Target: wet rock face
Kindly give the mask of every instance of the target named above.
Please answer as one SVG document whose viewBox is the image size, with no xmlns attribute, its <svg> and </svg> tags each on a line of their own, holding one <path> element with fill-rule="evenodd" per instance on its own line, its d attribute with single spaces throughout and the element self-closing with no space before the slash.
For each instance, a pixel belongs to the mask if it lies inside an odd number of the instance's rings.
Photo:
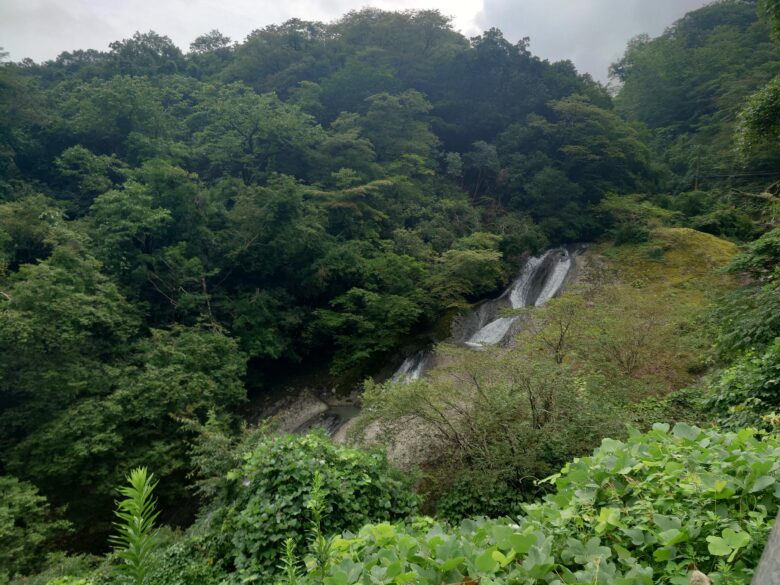
<svg viewBox="0 0 780 585">
<path fill-rule="evenodd" d="M 329 435 L 334 436 L 344 425 L 357 416 L 360 412 L 359 406 L 354 405 L 340 405 L 336 406 L 331 406 L 317 415 L 307 420 L 292 432 L 301 434 L 317 428 L 323 428 Z"/>
</svg>

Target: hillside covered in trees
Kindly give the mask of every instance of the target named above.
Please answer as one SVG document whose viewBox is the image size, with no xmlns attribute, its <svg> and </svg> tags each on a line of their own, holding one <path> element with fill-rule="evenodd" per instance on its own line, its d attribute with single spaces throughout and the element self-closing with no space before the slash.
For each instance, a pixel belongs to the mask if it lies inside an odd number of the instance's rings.
<svg viewBox="0 0 780 585">
<path fill-rule="evenodd" d="M 780 502 L 780 453 L 775 432 L 780 420 L 780 232 L 777 223 L 780 164 L 780 7 L 774 1 L 722 0 L 690 13 L 656 38 L 636 37 L 611 69 L 614 84 L 607 88 L 566 62 L 550 62 L 494 29 L 467 40 L 437 11 L 356 10 L 331 23 L 294 20 L 255 31 L 240 43 L 212 30 L 182 52 L 167 37 L 152 31 L 111 43 L 109 51 L 68 51 L 49 62 L 0 63 L 0 585 L 283 583 L 346 585 L 357 583 L 687 583 L 689 565 L 708 572 L 714 583 L 749 583 Z M 524 326 L 506 343 L 479 351 L 448 342 L 450 326 L 481 300 L 498 296 L 526 263 L 549 248 L 588 244 L 577 280 L 543 307 L 505 312 Z M 296 374 L 336 392 L 361 392 L 364 409 L 345 447 L 320 434 L 280 436 L 269 423 L 247 425 L 247 407 Z M 147 553 L 130 559 L 132 534 L 108 546 L 118 489 L 135 467 L 152 471 L 157 485 L 137 471 L 126 502 L 153 484 L 159 518 Z M 439 366 L 419 381 L 384 380 L 379 373 L 411 351 L 438 343 Z M 393 456 L 396 440 L 411 429 L 423 446 L 411 461 Z"/>
</svg>

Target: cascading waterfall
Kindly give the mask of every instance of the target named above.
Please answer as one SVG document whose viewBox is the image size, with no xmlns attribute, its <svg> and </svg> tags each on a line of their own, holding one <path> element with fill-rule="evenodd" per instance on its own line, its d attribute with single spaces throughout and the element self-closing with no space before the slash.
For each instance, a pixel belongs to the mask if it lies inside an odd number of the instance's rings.
<svg viewBox="0 0 780 585">
<path fill-rule="evenodd" d="M 572 267 L 572 257 L 566 249 L 549 250 L 541 256 L 529 259 L 520 275 L 504 295 L 492 303 L 497 304 L 508 298 L 509 306 L 514 309 L 531 306 L 541 306 L 560 292 Z M 464 342 L 468 346 L 477 349 L 499 344 L 507 338 L 520 317 L 512 316 L 497 318 L 482 326 Z"/>
<path fill-rule="evenodd" d="M 543 288 L 534 302 L 534 306 L 538 307 L 544 305 L 547 301 L 560 293 L 572 267 L 573 262 L 570 254 L 566 250 L 562 250 L 560 257 L 554 266 L 552 272 L 546 280 Z"/>
<path fill-rule="evenodd" d="M 413 381 L 421 378 L 429 367 L 432 356 L 431 350 L 422 350 L 411 356 L 407 357 L 392 377 L 392 381 Z"/>
<path fill-rule="evenodd" d="M 530 305 L 529 300 L 532 296 L 533 285 L 540 267 L 544 266 L 545 261 L 553 251 L 549 251 L 538 257 L 532 257 L 526 263 L 518 277 L 500 298 L 483 303 L 483 307 L 491 309 L 490 313 L 495 314 L 496 308 L 503 300 L 507 299 L 511 308 L 516 309 Z M 480 328 L 464 341 L 467 346 L 477 349 L 487 346 L 498 344 L 506 338 L 513 325 L 517 322 L 518 317 L 503 317 L 495 318 L 484 324 L 480 318 Z"/>
<path fill-rule="evenodd" d="M 518 277 L 499 298 L 479 304 L 466 320 L 473 323 L 460 338 L 461 343 L 474 349 L 482 349 L 486 347 L 501 344 L 515 332 L 520 323 L 520 316 L 498 316 L 503 309 L 510 308 L 514 309 L 533 306 L 540 306 L 560 293 L 574 265 L 571 252 L 564 248 L 556 248 L 527 261 Z M 421 378 L 431 366 L 434 356 L 431 350 L 425 349 L 407 358 L 391 378 L 395 381 L 409 382 Z"/>
</svg>

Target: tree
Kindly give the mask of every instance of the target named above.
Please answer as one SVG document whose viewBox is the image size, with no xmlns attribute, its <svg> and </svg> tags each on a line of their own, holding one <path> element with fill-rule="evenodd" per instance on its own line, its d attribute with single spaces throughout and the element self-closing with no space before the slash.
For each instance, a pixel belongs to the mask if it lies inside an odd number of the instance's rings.
<svg viewBox="0 0 780 585">
<path fill-rule="evenodd" d="M 770 24 L 774 36 L 780 41 L 780 2 L 777 0 L 759 0 L 758 5 L 759 14 Z"/>
<path fill-rule="evenodd" d="M 329 309 L 317 309 L 312 329 L 316 332 L 334 338 L 337 349 L 331 368 L 332 373 L 342 373 L 350 368 L 362 366 L 369 360 L 385 353 L 397 346 L 404 335 L 408 334 L 422 313 L 422 309 L 416 299 L 396 294 L 370 291 L 360 288 L 353 288 L 331 301 Z"/>
<path fill-rule="evenodd" d="M 153 31 L 145 33 L 135 32 L 132 38 L 113 42 L 109 46 L 111 50 L 110 55 L 120 74 L 135 76 L 143 75 L 168 74 L 174 73 L 183 68 L 184 61 L 182 53 L 172 42 L 170 38 L 158 34 Z"/>
<path fill-rule="evenodd" d="M 408 90 L 399 94 L 380 93 L 367 98 L 369 107 L 361 122 L 364 135 L 373 143 L 379 162 L 386 163 L 396 161 L 404 154 L 415 154 L 420 156 L 428 163 L 432 158 L 439 141 L 431 130 L 427 116 L 432 107 L 422 94 L 414 90 Z"/>
<path fill-rule="evenodd" d="M 190 45 L 190 53 L 200 54 L 218 52 L 229 48 L 231 44 L 231 39 L 216 29 L 196 38 Z"/>
<path fill-rule="evenodd" d="M 465 249 L 461 250 L 449 250 L 439 257 L 435 267 L 428 280 L 428 285 L 433 295 L 443 306 L 450 307 L 462 306 L 464 301 L 481 297 L 497 289 L 502 282 L 504 274 L 501 262 L 501 253 L 494 249 Z"/>
<path fill-rule="evenodd" d="M 87 210 L 97 196 L 109 190 L 125 178 L 124 174 L 123 163 L 114 156 L 97 156 L 82 146 L 77 145 L 64 150 L 55 163 L 60 174 L 65 178 L 68 189 L 71 193 L 70 197 L 77 213 L 82 214 Z"/>
<path fill-rule="evenodd" d="M 154 207 L 152 197 L 147 187 L 134 182 L 127 182 L 121 190 L 111 190 L 96 198 L 90 209 L 89 220 L 92 225 L 90 232 L 95 235 L 94 244 L 96 255 L 102 262 L 107 272 L 117 277 L 119 281 L 129 286 L 129 290 L 137 290 L 147 279 L 148 263 L 153 255 L 161 246 L 164 239 L 166 229 L 172 222 L 171 214 L 167 209 Z"/>
<path fill-rule="evenodd" d="M 274 172 L 306 178 L 311 171 L 315 148 L 324 138 L 322 128 L 315 125 L 313 118 L 292 105 L 284 103 L 274 94 L 257 95 L 249 87 L 239 83 L 206 87 L 189 123 L 194 133 L 194 151 L 199 160 L 199 169 L 202 175 L 212 178 L 229 175 L 241 177 L 247 184 L 269 178 Z"/>
<path fill-rule="evenodd" d="M 473 150 L 465 154 L 465 169 L 475 175 L 473 179 L 474 187 L 472 196 L 472 200 L 476 201 L 485 181 L 494 180 L 500 169 L 500 165 L 496 149 L 496 147 L 483 141 L 478 141 L 473 144 Z"/>
<path fill-rule="evenodd" d="M 567 294 L 562 297 L 551 299 L 541 308 L 535 308 L 533 314 L 529 316 L 530 323 L 527 327 L 529 333 L 549 351 L 556 364 L 562 364 L 574 345 L 574 340 L 582 334 L 583 320 L 584 313 L 588 308 L 583 297 L 577 294 Z"/>
<path fill-rule="evenodd" d="M 58 102 L 56 123 L 51 131 L 51 140 L 71 145 L 79 144 L 94 154 L 110 156 L 114 154 L 129 162 L 133 163 L 165 152 L 175 123 L 170 115 L 161 105 L 160 92 L 150 80 L 142 77 L 116 76 L 109 80 L 95 80 L 77 85 L 68 91 L 62 86 L 55 89 L 53 98 Z"/>
<path fill-rule="evenodd" d="M 67 533 L 71 524 L 62 520 L 57 520 L 46 498 L 39 494 L 38 490 L 34 485 L 11 476 L 0 476 L 0 567 L 0 578 L 8 579 L 17 575 L 31 574 L 39 568 L 43 556 L 53 548 L 55 539 Z"/>
<path fill-rule="evenodd" d="M 762 146 L 770 148 L 776 148 L 780 135 L 780 75 L 771 81 L 757 92 L 749 97 L 739 115 L 739 123 L 737 129 L 738 148 L 742 154 L 746 158 L 755 153 Z"/>
</svg>

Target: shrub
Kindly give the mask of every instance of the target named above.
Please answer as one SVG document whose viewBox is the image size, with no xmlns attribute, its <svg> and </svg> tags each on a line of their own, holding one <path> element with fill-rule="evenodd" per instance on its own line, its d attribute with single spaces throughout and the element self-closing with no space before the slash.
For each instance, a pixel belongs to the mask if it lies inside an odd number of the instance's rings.
<svg viewBox="0 0 780 585">
<path fill-rule="evenodd" d="M 718 418 L 721 424 L 730 428 L 738 428 L 744 426 L 754 426 L 770 428 L 780 425 L 780 357 L 780 340 L 775 340 L 762 353 L 748 351 L 717 375 L 712 384 L 712 395 L 707 403 Z"/>
<path fill-rule="evenodd" d="M 616 245 L 631 244 L 637 244 L 647 242 L 650 238 L 650 230 L 644 225 L 625 222 L 617 225 L 613 231 L 613 235 Z"/>
<path fill-rule="evenodd" d="M 37 489 L 34 485 L 11 476 L 0 476 L 0 583 L 18 573 L 22 574 L 41 568 L 44 554 L 50 547 L 54 538 L 64 533 L 71 527 L 67 521 L 53 519 L 46 498 L 39 494 Z"/>
<path fill-rule="evenodd" d="M 244 456 L 244 463 L 228 475 L 230 483 L 223 497 L 225 503 L 218 512 L 222 517 L 225 536 L 230 539 L 229 560 L 243 578 L 257 578 L 261 583 L 269 582 L 281 558 L 287 538 L 303 544 L 311 521 L 307 505 L 310 499 L 315 472 L 320 474 L 323 506 L 322 533 L 331 534 L 355 528 L 369 521 L 396 520 L 407 517 L 415 511 L 417 501 L 403 481 L 394 477 L 383 454 L 336 446 L 323 433 L 304 436 L 280 436 L 266 437 L 251 451 Z"/>
<path fill-rule="evenodd" d="M 189 536 L 169 546 L 155 556 L 149 574 L 148 581 L 153 584 L 170 585 L 218 585 L 226 582 L 227 576 L 211 556 L 208 544 L 202 537 Z"/>
<path fill-rule="evenodd" d="M 381 430 L 380 436 L 394 446 L 397 453 L 410 449 L 408 438 L 410 428 L 423 445 L 414 456 L 426 458 L 432 500 L 452 490 L 441 502 L 439 512 L 447 518 L 458 519 L 470 514 L 490 514 L 538 495 L 540 490 L 536 481 L 549 475 L 574 456 L 581 455 L 598 445 L 601 438 L 621 432 L 623 416 L 618 406 L 608 402 L 607 397 L 593 393 L 570 366 L 516 349 L 508 352 L 495 348 L 480 352 L 439 345 L 436 352 L 448 361 L 424 379 L 406 383 L 367 383 L 363 398 L 365 410 L 361 423 L 365 425 L 375 422 Z"/>
</svg>

